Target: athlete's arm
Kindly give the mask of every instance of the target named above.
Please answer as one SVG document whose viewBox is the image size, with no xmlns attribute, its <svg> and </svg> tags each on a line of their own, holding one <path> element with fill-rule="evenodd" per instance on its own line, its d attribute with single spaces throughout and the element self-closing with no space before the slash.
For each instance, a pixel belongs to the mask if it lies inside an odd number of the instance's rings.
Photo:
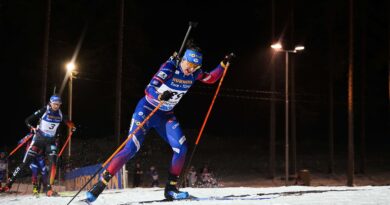
<svg viewBox="0 0 390 205">
<path fill-rule="evenodd" d="M 172 76 L 174 71 L 176 68 L 174 61 L 170 59 L 162 65 L 158 71 L 153 77 L 149 84 L 147 86 L 145 90 L 145 93 L 146 95 L 155 99 L 158 99 L 158 96 L 162 93 L 158 93 L 157 90 L 160 86 Z"/>
<path fill-rule="evenodd" d="M 25 121 L 26 126 L 30 129 L 34 127 L 33 125 L 32 127 L 32 123 L 38 121 L 42 116 L 45 112 L 46 111 L 46 107 L 44 107 L 42 108 L 26 118 Z"/>
<path fill-rule="evenodd" d="M 208 84 L 212 84 L 216 82 L 222 75 L 226 66 L 222 61 L 217 67 L 210 72 L 205 72 L 202 70 L 200 70 L 197 74 L 196 79 L 204 83 Z"/>
</svg>

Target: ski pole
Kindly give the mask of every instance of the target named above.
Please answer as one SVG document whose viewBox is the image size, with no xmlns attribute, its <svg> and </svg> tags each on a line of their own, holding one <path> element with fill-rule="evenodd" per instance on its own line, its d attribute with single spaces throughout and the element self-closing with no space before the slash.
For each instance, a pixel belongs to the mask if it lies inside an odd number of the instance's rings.
<svg viewBox="0 0 390 205">
<path fill-rule="evenodd" d="M 183 51 L 188 38 L 190 32 L 193 27 L 195 28 L 198 24 L 197 22 L 189 22 L 189 26 L 186 34 L 181 46 L 177 55 L 177 56 L 180 61 L 180 57 Z"/>
<path fill-rule="evenodd" d="M 210 106 L 207 113 L 202 125 L 200 131 L 198 135 L 193 149 L 188 162 L 187 168 L 185 170 L 184 175 L 185 176 L 181 177 L 181 180 L 186 177 L 190 167 L 192 159 L 196 150 L 198 144 L 202 135 L 204 129 L 207 122 L 212 109 L 215 101 L 218 94 L 223 81 L 228 69 L 228 68 L 230 65 L 229 61 L 228 61 L 225 68 L 215 93 Z M 229 59 L 235 56 L 232 52 L 230 55 L 229 53 Z M 179 185 L 181 184 L 180 182 Z"/>
<path fill-rule="evenodd" d="M 61 150 L 59 154 L 58 155 L 58 159 L 62 154 L 63 152 L 70 140 L 73 133 L 74 132 L 70 132 Z"/>
<path fill-rule="evenodd" d="M 127 143 L 144 125 L 155 113 L 162 105 L 164 102 L 165 101 L 160 101 L 160 102 L 152 111 L 132 133 L 128 135 L 127 139 L 123 142 L 109 158 L 105 161 L 93 175 L 83 186 L 72 198 L 67 204 L 68 205 L 72 202 L 77 195 L 85 188 L 100 171 L 109 163 L 112 159 Z"/>
<path fill-rule="evenodd" d="M 62 155 L 62 154 L 69 142 L 73 133 L 72 131 L 71 131 L 68 136 L 64 144 L 59 153 L 57 157 L 57 164 L 58 166 L 58 161 L 59 159 Z M 60 174 L 61 168 L 59 165 L 58 168 L 58 172 L 59 170 L 58 179 L 59 184 L 61 180 L 60 181 L 61 172 Z"/>
<path fill-rule="evenodd" d="M 25 137 L 21 143 L 15 148 L 14 148 L 8 156 L 9 157 L 13 155 L 16 151 L 28 141 L 29 141 L 29 139 L 35 134 L 31 133 L 29 135 Z"/>
</svg>

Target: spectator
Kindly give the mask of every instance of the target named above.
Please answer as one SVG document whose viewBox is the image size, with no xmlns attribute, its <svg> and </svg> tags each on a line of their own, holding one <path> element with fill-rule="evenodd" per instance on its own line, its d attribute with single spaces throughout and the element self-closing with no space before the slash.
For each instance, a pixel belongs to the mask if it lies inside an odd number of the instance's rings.
<svg viewBox="0 0 390 205">
<path fill-rule="evenodd" d="M 157 171 L 154 166 L 151 166 L 150 169 L 150 174 L 152 178 L 152 182 L 151 186 L 154 187 L 158 187 L 159 183 L 159 176 Z"/>
<path fill-rule="evenodd" d="M 8 161 L 6 157 L 6 153 L 4 152 L 0 152 L 0 187 L 2 187 L 2 182 L 5 182 L 5 179 L 7 178 L 6 174 L 7 176 L 8 162 Z"/>
<path fill-rule="evenodd" d="M 140 186 L 142 181 L 141 178 L 142 180 L 143 171 L 142 171 L 140 163 L 137 162 L 135 167 L 134 174 L 133 183 L 133 187 L 138 187 Z"/>
<path fill-rule="evenodd" d="M 187 175 L 188 185 L 188 186 L 193 187 L 195 187 L 197 179 L 197 173 L 194 166 L 191 166 L 189 171 Z"/>
<path fill-rule="evenodd" d="M 208 170 L 206 171 L 210 172 L 209 165 L 206 163 L 203 165 L 204 166 L 199 169 L 199 173 L 201 174 L 205 171 L 203 170 Z"/>
<path fill-rule="evenodd" d="M 201 187 L 206 187 L 208 188 L 213 187 L 217 187 L 218 185 L 218 184 L 212 173 L 212 172 L 209 171 L 209 166 L 208 168 L 207 163 L 203 168 L 201 174 Z"/>
</svg>

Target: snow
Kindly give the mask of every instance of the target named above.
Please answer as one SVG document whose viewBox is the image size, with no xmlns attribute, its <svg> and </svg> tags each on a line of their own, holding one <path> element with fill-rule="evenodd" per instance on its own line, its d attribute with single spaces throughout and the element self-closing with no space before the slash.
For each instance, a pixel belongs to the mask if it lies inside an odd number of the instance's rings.
<svg viewBox="0 0 390 205">
<path fill-rule="evenodd" d="M 256 188 L 242 187 L 220 188 L 184 188 L 180 190 L 188 191 L 192 195 L 204 199 L 208 197 L 221 198 L 225 196 L 225 200 L 178 201 L 172 202 L 155 202 L 147 204 L 159 205 L 168 204 L 193 205 L 220 205 L 224 204 L 245 205 L 336 205 L 390 205 L 390 186 L 367 186 L 353 187 L 335 186 L 331 187 L 325 186 L 317 187 L 295 186 L 288 187 Z M 163 188 L 131 188 L 133 189 L 113 190 L 105 190 L 92 205 L 108 205 L 139 204 L 135 202 L 157 200 L 163 199 Z M 74 192 L 64 192 L 61 197 L 48 197 L 44 196 L 37 198 L 30 195 L 26 195 L 4 194 L 0 196 L 0 204 L 9 205 L 66 205 L 69 201 Z M 85 192 L 81 192 L 79 195 L 71 204 L 75 205 L 80 204 L 79 200 L 85 198 Z"/>
</svg>

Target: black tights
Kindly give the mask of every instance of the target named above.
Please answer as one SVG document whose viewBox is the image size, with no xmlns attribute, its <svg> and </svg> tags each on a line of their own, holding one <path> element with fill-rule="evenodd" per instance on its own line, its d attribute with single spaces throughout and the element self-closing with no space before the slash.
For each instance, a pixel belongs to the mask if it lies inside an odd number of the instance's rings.
<svg viewBox="0 0 390 205">
<path fill-rule="evenodd" d="M 22 163 L 17 166 L 10 177 L 7 185 L 11 188 L 12 185 L 18 177 L 31 163 L 37 156 L 43 153 L 45 153 L 48 157 L 49 163 L 50 161 L 49 172 L 50 179 L 49 182 L 51 186 L 54 182 L 55 175 L 56 173 L 57 157 L 57 147 L 54 139 L 49 138 L 41 136 L 38 134 L 36 134 L 33 139 L 33 140 L 28 149 L 23 159 Z"/>
</svg>

